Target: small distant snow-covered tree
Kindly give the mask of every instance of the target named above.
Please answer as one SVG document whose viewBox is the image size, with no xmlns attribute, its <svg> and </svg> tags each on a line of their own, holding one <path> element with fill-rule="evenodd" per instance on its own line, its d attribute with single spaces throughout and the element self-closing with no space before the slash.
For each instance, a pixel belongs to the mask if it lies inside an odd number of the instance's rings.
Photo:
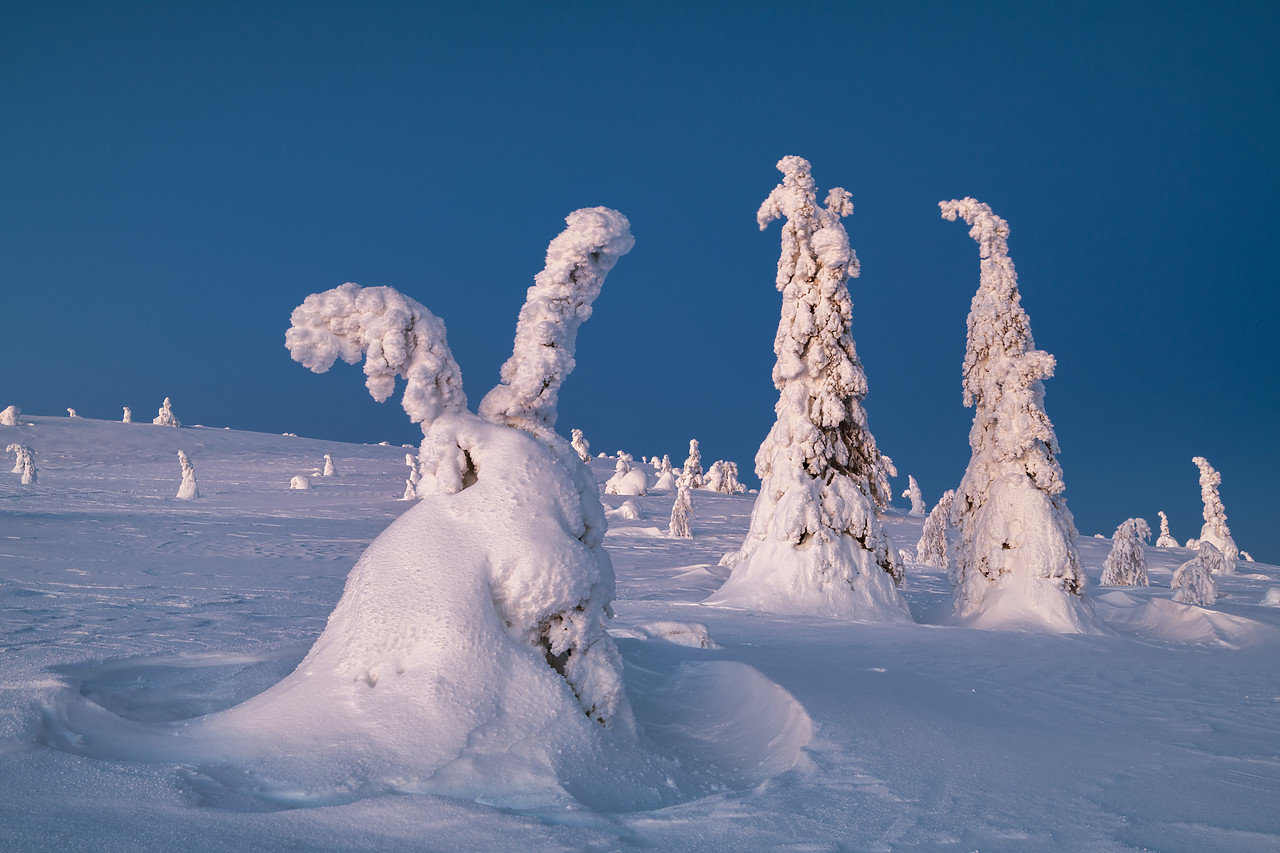
<svg viewBox="0 0 1280 853">
<path fill-rule="evenodd" d="M 682 481 L 678 486 L 677 496 L 674 502 L 669 524 L 668 535 L 672 538 L 692 538 L 691 526 L 692 504 L 691 488 Z"/>
<path fill-rule="evenodd" d="M 1171 548 L 1178 547 L 1177 541 L 1171 536 L 1168 519 L 1166 515 L 1163 511 L 1158 511 L 1158 515 L 1160 519 L 1160 529 L 1158 537 L 1155 543 L 1156 547 L 1163 548 Z"/>
<path fill-rule="evenodd" d="M 649 478 L 643 467 L 636 466 L 632 455 L 619 451 L 614 473 L 605 484 L 605 493 L 615 495 L 647 495 L 649 484 Z"/>
<path fill-rule="evenodd" d="M 1206 607 L 1211 606 L 1216 602 L 1217 588 L 1212 576 L 1214 568 L 1220 568 L 1224 562 L 1221 552 L 1210 542 L 1205 541 L 1199 544 L 1196 556 L 1179 567 L 1174 573 L 1170 587 L 1174 591 L 1173 600 L 1180 603 Z"/>
<path fill-rule="evenodd" d="M 704 472 L 702 467 L 699 444 L 696 439 L 691 439 L 689 446 L 689 453 L 679 476 L 680 481 L 686 483 L 689 488 L 701 488 L 704 481 Z"/>
<path fill-rule="evenodd" d="M 1246 551 L 1240 551 L 1239 554 L 1240 558 L 1241 558 L 1248 562 L 1255 562 L 1254 558 Z"/>
<path fill-rule="evenodd" d="M 406 483 L 405 490 L 401 499 L 406 501 L 411 500 L 416 500 L 418 496 L 417 491 L 420 480 L 419 464 L 417 456 L 413 454 L 406 454 L 405 459 L 405 463 L 409 470 L 409 474 Z"/>
<path fill-rule="evenodd" d="M 336 467 L 330 454 L 324 454 L 324 465 L 322 473 L 322 477 L 331 477 L 336 476 Z"/>
<path fill-rule="evenodd" d="M 38 472 L 34 460 L 34 453 L 29 446 L 14 443 L 9 445 L 5 450 L 15 453 L 15 466 L 11 473 L 21 473 L 21 483 L 25 485 L 37 483 Z"/>
<path fill-rule="evenodd" d="M 923 517 L 926 513 L 926 506 L 921 491 L 917 482 L 912 475 L 908 475 L 909 479 L 909 484 L 907 489 L 902 493 L 902 497 L 906 497 L 910 499 L 911 503 L 911 508 L 908 514 L 914 517 Z"/>
<path fill-rule="evenodd" d="M 778 611 L 838 615 L 867 620 L 910 620 L 909 611 L 897 587 L 904 577 L 891 541 L 875 512 L 889 503 L 892 462 L 879 452 L 861 403 L 867 393 L 867 382 L 851 333 L 852 303 L 846 281 L 859 273 L 859 264 L 841 220 L 854 210 L 848 191 L 834 187 L 820 205 L 808 160 L 788 155 L 776 165 L 785 177 L 760 207 L 756 220 L 763 231 L 773 220 L 784 219 L 775 286 L 782 294 L 782 311 L 774 346 L 777 359 L 772 377 L 779 392 L 775 423 L 756 455 L 756 471 L 762 483 L 744 545 L 721 560 L 733 573 L 707 603 Z"/>
<path fill-rule="evenodd" d="M 178 457 L 181 468 L 182 479 L 176 497 L 181 500 L 192 500 L 200 497 L 194 468 L 186 452 L 179 449 Z"/>
<path fill-rule="evenodd" d="M 16 405 L 11 405 L 0 412 L 0 426 L 16 426 L 20 425 L 21 411 Z"/>
<path fill-rule="evenodd" d="M 1075 525 L 1063 497 L 1065 487 L 1057 457 L 1058 443 L 1045 409 L 1043 380 L 1054 374 L 1054 356 L 1035 348 L 1027 314 L 1021 306 L 1015 269 L 1007 250 L 1008 224 L 983 203 L 969 198 L 939 203 L 946 220 L 964 219 L 980 249 L 980 285 L 971 303 L 963 377 L 964 404 L 976 410 L 970 434 L 972 457 L 954 500 L 952 520 L 959 533 L 951 559 L 955 614 L 960 620 L 987 622 L 997 627 L 1010 621 L 1038 623 L 1053 630 L 1076 631 L 1090 630 L 1092 621 L 1081 596 L 1086 581 L 1077 550 Z"/>
<path fill-rule="evenodd" d="M 947 534 L 955 490 L 948 490 L 942 496 L 925 520 L 921 537 L 916 548 L 916 563 L 947 570 L 950 566 L 950 560 Z"/>
<path fill-rule="evenodd" d="M 132 412 L 130 407 L 123 407 L 122 423 L 132 423 L 133 421 Z"/>
<path fill-rule="evenodd" d="M 1229 573 L 1234 571 L 1239 553 L 1226 522 L 1227 517 L 1219 492 L 1222 476 L 1202 457 L 1197 456 L 1192 459 L 1200 471 L 1200 482 L 1202 494 L 1204 524 L 1198 541 L 1213 543 L 1222 555 Z"/>
<path fill-rule="evenodd" d="M 582 430 L 574 428 L 571 433 L 571 445 L 578 456 L 584 463 L 589 463 L 592 459 L 588 442 L 585 438 Z"/>
<path fill-rule="evenodd" d="M 737 478 L 738 471 L 736 463 L 722 460 L 716 460 L 707 471 L 702 488 L 715 492 L 728 495 L 743 493 L 746 489 L 739 482 Z"/>
<path fill-rule="evenodd" d="M 79 418 L 77 411 L 73 408 L 68 407 L 66 411 L 67 411 L 69 418 Z"/>
<path fill-rule="evenodd" d="M 23 458 L 22 454 L 24 446 L 16 443 L 10 443 L 6 448 L 6 452 L 15 453 L 15 464 L 10 473 L 22 473 L 23 467 Z"/>
<path fill-rule="evenodd" d="M 1150 538 L 1151 532 L 1146 520 L 1139 518 L 1131 518 L 1122 523 L 1117 529 L 1112 539 L 1112 548 L 1104 563 L 1104 569 L 1100 580 L 1103 585 L 1120 586 L 1149 586 L 1143 542 Z"/>
<path fill-rule="evenodd" d="M 157 416 L 153 421 L 153 425 L 159 425 L 175 427 L 180 427 L 181 424 L 173 412 L 171 401 L 169 397 L 165 397 L 163 402 L 158 412 Z"/>
</svg>

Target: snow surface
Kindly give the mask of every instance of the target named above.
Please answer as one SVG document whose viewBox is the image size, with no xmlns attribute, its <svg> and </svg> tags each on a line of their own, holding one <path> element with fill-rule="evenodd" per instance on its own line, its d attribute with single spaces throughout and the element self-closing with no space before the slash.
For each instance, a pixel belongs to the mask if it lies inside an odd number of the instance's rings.
<svg viewBox="0 0 1280 853">
<path fill-rule="evenodd" d="M 993 632 L 937 623 L 951 589 L 943 569 L 910 564 L 903 589 L 914 622 L 866 623 L 699 606 L 728 574 L 716 562 L 745 535 L 753 499 L 699 491 L 692 539 L 671 539 L 646 522 L 611 513 L 606 541 L 618 582 L 612 623 L 642 752 L 601 750 L 566 779 L 541 773 L 530 758 L 547 746 L 535 733 L 518 755 L 498 750 L 459 764 L 450 778 L 370 785 L 390 763 L 412 764 L 441 743 L 430 727 L 383 733 L 402 749 L 389 758 L 349 707 L 339 728 L 319 713 L 252 719 L 320 638 L 359 557 L 393 521 L 412 526 L 419 502 L 403 502 L 404 450 L 186 426 L 180 430 L 87 419 L 28 417 L 2 437 L 31 447 L 42 459 L 39 484 L 21 487 L 14 473 L 0 478 L 0 850 L 710 850 L 1273 851 L 1280 846 L 1280 568 L 1255 562 L 1236 575 L 1218 575 L 1219 600 L 1212 610 L 1172 602 L 1170 577 L 1192 552 L 1145 546 L 1151 587 L 1101 588 L 1097 583 L 1110 541 L 1083 537 L 1078 544 L 1101 633 Z M 500 778 L 527 801 L 495 805 L 448 786 L 520 763 L 534 770 Z M 343 474 L 308 492 L 289 491 L 289 476 L 326 453 L 343 459 Z M 173 459 L 180 448 L 200 462 L 201 501 L 175 499 Z M 635 501 L 650 519 L 668 517 L 675 494 L 601 498 L 608 510 Z M 897 546 L 918 540 L 923 521 L 891 509 L 884 523 Z M 174 731 L 204 729 L 203 754 L 173 747 Z M 215 730 L 237 717 L 248 725 L 231 740 Z M 592 462 L 597 481 L 608 479 L 614 460 Z"/>
</svg>

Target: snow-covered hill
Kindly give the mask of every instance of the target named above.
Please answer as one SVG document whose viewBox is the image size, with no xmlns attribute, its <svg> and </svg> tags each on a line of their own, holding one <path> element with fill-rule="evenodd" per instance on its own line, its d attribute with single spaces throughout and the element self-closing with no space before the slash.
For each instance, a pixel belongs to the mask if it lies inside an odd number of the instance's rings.
<svg viewBox="0 0 1280 853">
<path fill-rule="evenodd" d="M 1075 635 L 979 630 L 932 624 L 950 589 L 944 572 L 908 563 L 904 593 L 916 622 L 867 624 L 707 607 L 700 603 L 725 580 L 718 558 L 742 544 L 754 498 L 694 491 L 693 539 L 665 536 L 674 494 L 602 497 L 608 510 L 634 499 L 644 518 L 611 511 L 606 542 L 618 576 L 612 632 L 623 655 L 628 694 L 637 720 L 656 752 L 702 780 L 702 788 L 675 779 L 667 806 L 623 805 L 627 767 L 601 768 L 586 789 L 518 807 L 426 793 L 421 785 L 371 791 L 358 785 L 365 757 L 336 749 L 298 760 L 351 767 L 349 796 L 271 789 L 243 762 L 174 760 L 159 737 L 167 726 L 237 705 L 288 676 L 321 632 L 365 546 L 406 510 L 404 449 L 213 429 L 25 416 L 21 427 L 0 427 L 0 439 L 34 449 L 39 480 L 25 487 L 17 474 L 0 473 L 0 850 L 511 850 L 712 849 L 1273 851 L 1280 841 L 1280 568 L 1241 562 L 1238 575 L 1217 578 L 1221 597 L 1212 610 L 1172 603 L 1169 580 L 1190 551 L 1146 547 L 1152 587 L 1116 589 L 1097 585 L 1110 541 L 1083 537 L 1079 545 L 1102 635 Z M 923 522 L 902 510 L 885 519 L 896 548 L 914 549 Z M 202 497 L 180 502 L 178 449 L 189 454 Z M 405 735 L 404 754 L 420 752 L 436 733 Z M 614 470 L 613 459 L 591 466 L 602 484 Z M 289 490 L 295 475 L 311 476 L 314 489 Z M 325 453 L 332 455 L 338 474 L 321 477 Z"/>
</svg>

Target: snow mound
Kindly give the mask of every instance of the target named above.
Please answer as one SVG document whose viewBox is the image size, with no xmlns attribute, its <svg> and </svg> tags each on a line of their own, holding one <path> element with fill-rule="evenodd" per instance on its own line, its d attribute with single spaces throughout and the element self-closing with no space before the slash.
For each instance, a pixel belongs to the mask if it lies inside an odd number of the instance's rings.
<svg viewBox="0 0 1280 853">
<path fill-rule="evenodd" d="M 1275 606 L 1280 607 L 1280 587 L 1271 587 L 1265 593 L 1260 603 L 1266 606 Z"/>
<path fill-rule="evenodd" d="M 616 508 L 610 510 L 606 510 L 606 516 L 611 517 L 615 517 L 626 520 L 643 520 L 646 516 L 637 502 L 633 499 L 628 499 Z"/>
<path fill-rule="evenodd" d="M 1151 639 L 1187 644 L 1218 645 L 1237 648 L 1255 643 L 1270 629 L 1258 622 L 1198 606 L 1183 604 L 1161 597 L 1141 597 L 1120 591 L 1115 591 L 1096 596 L 1094 600 L 1097 614 L 1111 628 Z"/>
<path fill-rule="evenodd" d="M 637 626 L 647 638 L 664 640 L 673 643 L 694 648 L 710 649 L 719 648 L 718 644 L 712 639 L 708 627 L 703 623 L 675 621 L 656 621 Z"/>
</svg>

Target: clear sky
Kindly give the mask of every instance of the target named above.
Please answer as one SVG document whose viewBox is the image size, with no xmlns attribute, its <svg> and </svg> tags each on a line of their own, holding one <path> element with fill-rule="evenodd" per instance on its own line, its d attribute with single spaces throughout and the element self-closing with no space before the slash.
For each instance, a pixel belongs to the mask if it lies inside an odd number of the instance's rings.
<svg viewBox="0 0 1280 853">
<path fill-rule="evenodd" d="M 780 178 L 774 164 L 787 153 L 809 158 L 820 188 L 847 187 L 857 209 L 845 222 L 864 271 L 852 285 L 855 339 L 871 385 L 865 405 L 879 446 L 919 481 L 930 504 L 960 480 L 969 455 L 960 380 L 968 305 L 978 282 L 978 253 L 963 224 L 940 220 L 937 201 L 971 195 L 1011 222 L 1010 248 L 1037 343 L 1059 360 L 1045 400 L 1060 440 L 1068 503 L 1086 537 L 1164 508 L 1180 541 L 1199 534 L 1198 454 L 1220 469 L 1229 523 L 1239 545 L 1264 560 L 1280 561 L 1276 241 L 1271 206 L 1279 192 L 1277 3 L 553 3 L 79 3 L 11 1 L 0 6 L 0 406 L 117 419 L 124 404 L 149 420 L 166 394 L 183 422 L 365 442 L 421 439 L 396 402 L 373 403 L 355 366 L 316 376 L 290 360 L 282 342 L 291 309 L 308 294 L 346 282 L 397 287 L 444 319 L 473 406 L 496 381 L 527 288 L 570 210 L 604 204 L 629 216 L 638 245 L 615 269 L 579 338 L 578 368 L 562 392 L 559 428 L 582 427 L 594 449 L 684 457 L 689 437 L 701 440 L 704 460 L 735 459 L 746 474 L 773 419 L 772 343 L 781 301 L 773 285 L 780 227 L 759 233 L 754 212 Z"/>
</svg>

